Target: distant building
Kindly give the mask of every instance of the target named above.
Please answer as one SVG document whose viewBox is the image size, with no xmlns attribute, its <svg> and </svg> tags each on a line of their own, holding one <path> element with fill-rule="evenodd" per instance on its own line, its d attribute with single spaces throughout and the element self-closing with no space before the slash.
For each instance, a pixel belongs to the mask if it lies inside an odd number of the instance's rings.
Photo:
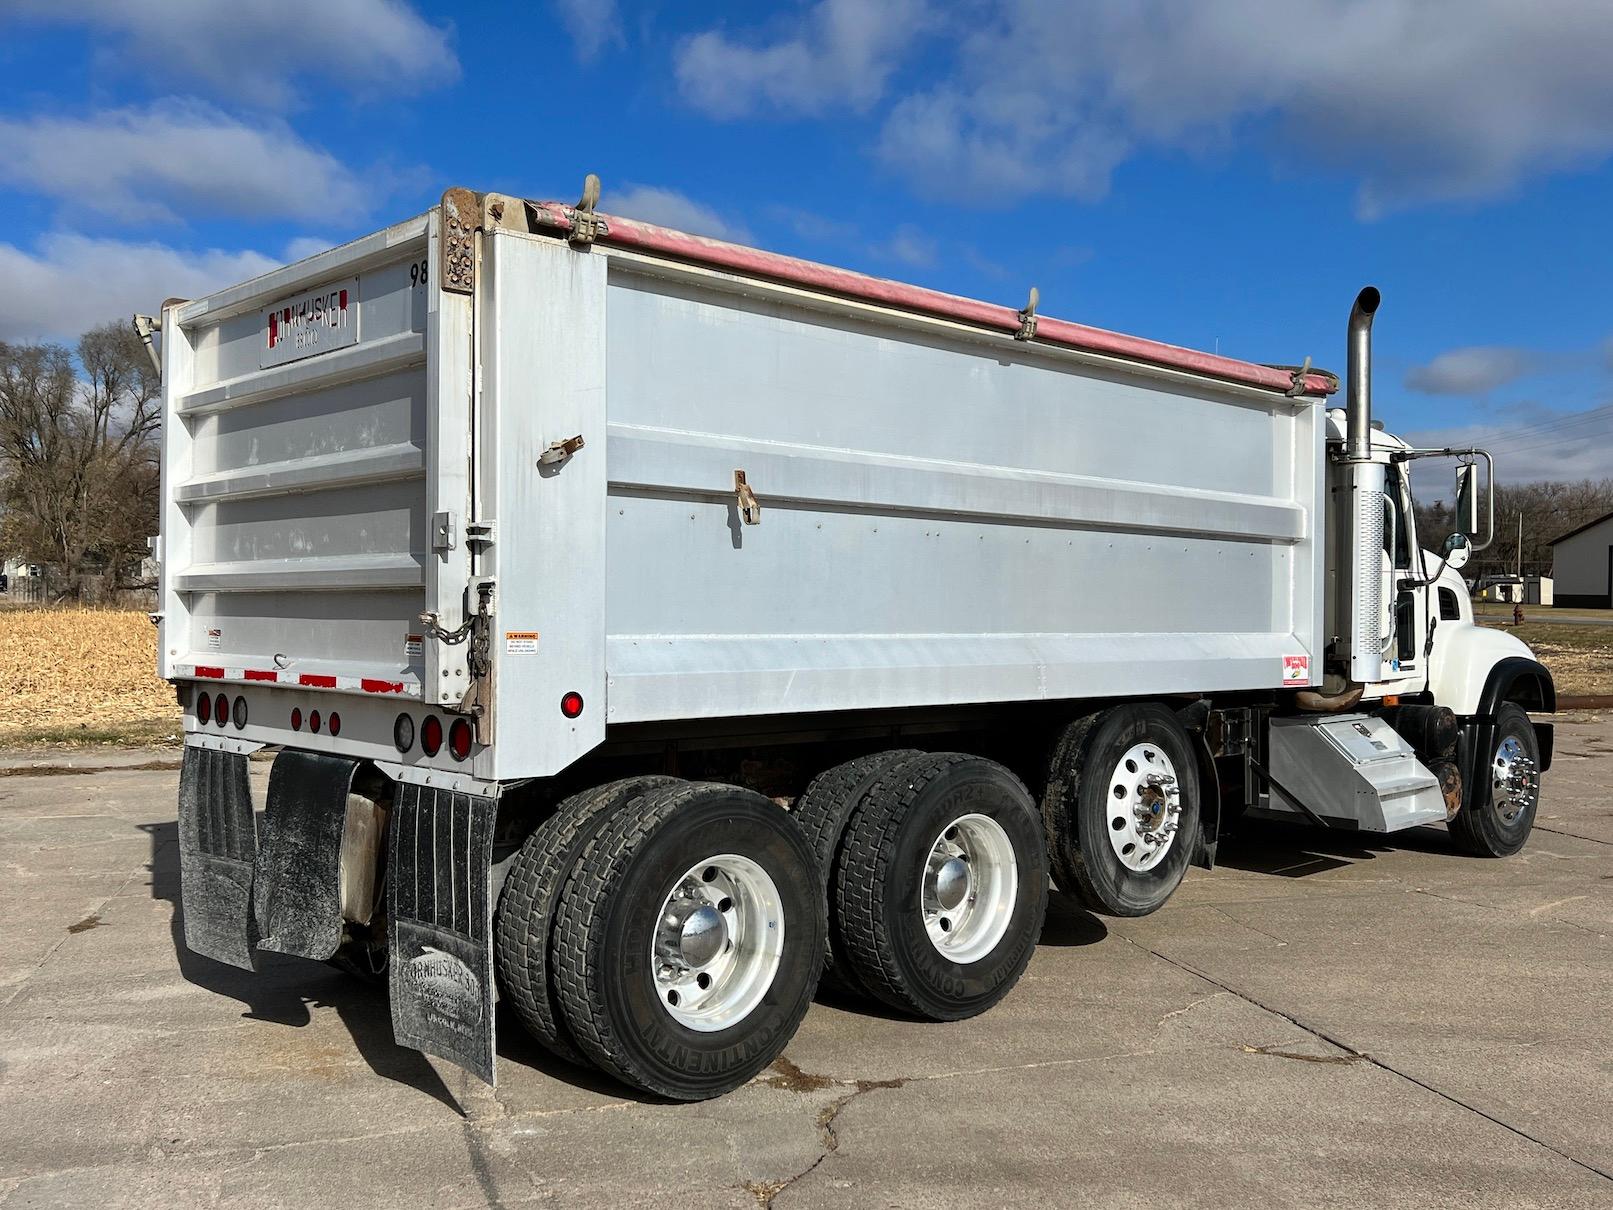
<svg viewBox="0 0 1613 1210">
<path fill-rule="evenodd" d="M 1557 606 L 1613 608 L 1613 512 L 1552 540 Z"/>
</svg>

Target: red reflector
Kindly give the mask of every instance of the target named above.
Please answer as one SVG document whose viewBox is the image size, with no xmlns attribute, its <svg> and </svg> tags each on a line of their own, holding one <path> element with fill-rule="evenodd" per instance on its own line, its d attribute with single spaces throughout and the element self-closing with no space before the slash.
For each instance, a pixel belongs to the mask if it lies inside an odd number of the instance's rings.
<svg viewBox="0 0 1613 1210">
<path fill-rule="evenodd" d="M 301 731 L 303 717 L 300 708 L 293 708 L 290 719 L 293 730 Z"/>
<path fill-rule="evenodd" d="M 584 701 L 581 695 L 573 690 L 564 694 L 561 700 L 561 711 L 566 718 L 574 719 L 580 716 L 584 708 Z"/>
<path fill-rule="evenodd" d="M 315 710 L 309 714 L 309 727 L 311 732 L 318 733 L 321 728 L 321 716 L 319 711 Z"/>
<path fill-rule="evenodd" d="M 462 761 L 467 758 L 470 753 L 472 744 L 472 730 L 470 724 L 463 718 L 454 721 L 450 729 L 449 740 L 450 753 L 455 760 Z"/>
<path fill-rule="evenodd" d="M 333 736 L 339 735 L 341 726 L 341 722 L 339 714 L 333 711 L 329 716 L 328 721 L 328 727 L 329 733 Z"/>
<path fill-rule="evenodd" d="M 196 715 L 199 722 L 205 724 L 211 720 L 212 700 L 210 695 L 206 693 L 200 694 L 196 703 Z"/>
<path fill-rule="evenodd" d="M 420 736 L 421 748 L 427 756 L 435 756 L 441 748 L 443 740 L 443 726 L 441 720 L 435 716 L 428 716 L 421 725 Z"/>
<path fill-rule="evenodd" d="M 216 724 L 222 728 L 228 724 L 230 712 L 229 699 L 224 693 L 219 693 L 216 697 L 214 703 L 214 716 Z"/>
</svg>

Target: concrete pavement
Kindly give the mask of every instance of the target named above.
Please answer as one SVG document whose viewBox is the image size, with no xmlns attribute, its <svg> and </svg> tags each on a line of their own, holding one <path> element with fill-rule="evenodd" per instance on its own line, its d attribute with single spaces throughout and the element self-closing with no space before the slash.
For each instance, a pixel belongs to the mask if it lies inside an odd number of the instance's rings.
<svg viewBox="0 0 1613 1210">
<path fill-rule="evenodd" d="M 829 998 L 815 1005 L 777 1070 L 721 1101 L 691 1106 L 652 1104 L 544 1056 L 501 1018 L 501 1084 L 495 1093 L 452 1067 L 392 1045 L 384 991 L 318 965 L 271 957 L 256 977 L 192 956 L 176 943 L 177 855 L 172 767 L 95 769 L 94 754 L 39 761 L 50 768 L 0 776 L 0 1205 L 343 1205 L 953 1206 L 974 1204 L 1591 1206 L 1613 1204 L 1613 817 L 1613 720 L 1565 723 L 1535 837 L 1520 857 L 1492 863 L 1452 855 L 1440 829 L 1394 840 L 1265 825 L 1224 846 L 1221 869 L 1193 873 L 1165 909 L 1144 920 L 1098 920 L 1056 897 L 1040 949 L 1017 991 L 984 1019 L 928 1026 Z M 171 763 L 171 752 L 118 764 Z"/>
</svg>

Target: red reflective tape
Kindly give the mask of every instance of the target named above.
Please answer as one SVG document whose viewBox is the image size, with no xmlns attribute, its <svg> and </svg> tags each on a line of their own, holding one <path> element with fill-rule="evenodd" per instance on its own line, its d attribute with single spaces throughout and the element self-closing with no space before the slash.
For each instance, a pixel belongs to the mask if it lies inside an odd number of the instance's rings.
<svg viewBox="0 0 1613 1210">
<path fill-rule="evenodd" d="M 335 688 L 337 684 L 337 677 L 333 675 L 315 674 L 299 674 L 298 683 L 304 686 L 328 688 Z"/>
<path fill-rule="evenodd" d="M 194 675 L 199 678 L 221 679 L 225 676 L 225 671 L 222 667 L 202 666 L 197 666 L 194 670 Z"/>
<path fill-rule="evenodd" d="M 379 679 L 361 678 L 360 687 L 364 692 L 373 693 L 402 693 L 404 689 L 403 682 L 388 681 Z"/>
<path fill-rule="evenodd" d="M 266 670 L 255 670 L 249 669 L 244 671 L 244 676 L 247 681 L 254 681 L 273 682 L 277 681 L 278 677 L 276 671 Z"/>
</svg>

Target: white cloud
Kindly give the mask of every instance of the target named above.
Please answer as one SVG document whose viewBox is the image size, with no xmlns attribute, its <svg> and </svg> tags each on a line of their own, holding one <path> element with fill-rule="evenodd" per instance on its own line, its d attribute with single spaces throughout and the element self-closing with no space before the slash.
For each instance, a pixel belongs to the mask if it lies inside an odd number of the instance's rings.
<svg viewBox="0 0 1613 1210">
<path fill-rule="evenodd" d="M 871 247 L 869 251 L 877 257 L 895 261 L 907 266 L 917 268 L 928 268 L 934 266 L 938 259 L 938 249 L 934 240 L 926 236 L 921 229 L 912 224 L 904 223 L 898 225 L 889 239 Z"/>
<path fill-rule="evenodd" d="M 648 185 L 630 185 L 604 195 L 599 205 L 601 211 L 697 235 L 702 235 L 738 243 L 752 243 L 754 238 L 744 226 L 726 219 L 711 208 L 675 190 Z"/>
<path fill-rule="evenodd" d="M 584 63 L 592 62 L 608 47 L 619 47 L 625 44 L 621 20 L 615 0 L 554 0 L 553 6 L 562 24 L 573 41 L 578 59 Z"/>
<path fill-rule="evenodd" d="M 1117 166 L 1146 149 L 1210 154 L 1240 139 L 1260 139 L 1287 175 L 1323 166 L 1358 180 L 1357 208 L 1365 217 L 1429 201 L 1480 199 L 1502 194 L 1528 176 L 1595 163 L 1613 153 L 1613 74 L 1606 70 L 1606 50 L 1613 42 L 1613 7 L 1604 0 L 1559 0 L 1537 7 L 1499 0 L 1090 0 L 1077 11 L 1059 0 L 1005 0 L 958 39 L 955 72 L 937 86 L 900 99 L 886 119 L 880 143 L 882 159 L 932 192 L 988 204 L 1028 192 L 1101 199 Z"/>
<path fill-rule="evenodd" d="M 186 215 L 239 218 L 347 216 L 367 212 L 373 200 L 363 184 L 331 155 L 310 145 L 278 122 L 243 123 L 198 103 L 169 100 L 144 109 L 118 109 L 80 118 L 37 115 L 25 118 L 0 118 L 0 181 L 70 202 L 74 207 L 114 213 L 127 220 L 169 220 Z"/>
<path fill-rule="evenodd" d="M 85 25 L 102 40 L 103 61 L 112 65 L 135 64 L 168 87 L 180 79 L 233 101 L 312 108 L 328 103 L 323 88 L 306 86 L 318 79 L 345 93 L 363 95 L 411 94 L 457 80 L 460 70 L 448 29 L 427 22 L 402 0 L 323 0 L 316 6 L 228 3 L 217 0 L 76 0 L 21 0 L 12 11 L 38 19 Z"/>
<path fill-rule="evenodd" d="M 1405 375 L 1405 384 L 1409 389 L 1426 394 L 1445 395 L 1483 395 L 1515 381 L 1539 365 L 1540 357 L 1524 349 L 1504 346 L 1476 346 L 1450 350 L 1440 354 L 1427 364 L 1414 367 Z"/>
<path fill-rule="evenodd" d="M 676 74 L 681 92 L 689 103 L 714 117 L 731 118 L 766 109 L 799 114 L 818 114 L 839 108 L 864 109 L 879 99 L 895 66 L 929 19 L 925 0 L 820 0 L 791 28 L 771 40 L 734 40 L 721 30 L 708 30 L 684 40 L 675 51 Z"/>
<path fill-rule="evenodd" d="M 125 320 L 134 312 L 154 313 L 165 297 L 193 298 L 264 273 L 283 262 L 254 251 L 185 251 L 162 244 L 95 238 L 74 234 L 45 235 L 32 251 L 0 242 L 0 280 L 7 284 L 0 292 L 0 341 L 73 340 L 95 324 Z"/>
<path fill-rule="evenodd" d="M 1414 445 L 1435 448 L 1477 446 L 1489 450 L 1496 459 L 1497 477 L 1504 482 L 1523 482 L 1542 479 L 1567 481 L 1613 478 L 1613 407 L 1606 406 L 1583 412 L 1562 412 L 1536 407 L 1521 408 L 1505 423 L 1484 422 L 1447 428 L 1396 432 Z M 1440 492 L 1424 487 L 1421 491 L 1431 499 Z"/>
</svg>

